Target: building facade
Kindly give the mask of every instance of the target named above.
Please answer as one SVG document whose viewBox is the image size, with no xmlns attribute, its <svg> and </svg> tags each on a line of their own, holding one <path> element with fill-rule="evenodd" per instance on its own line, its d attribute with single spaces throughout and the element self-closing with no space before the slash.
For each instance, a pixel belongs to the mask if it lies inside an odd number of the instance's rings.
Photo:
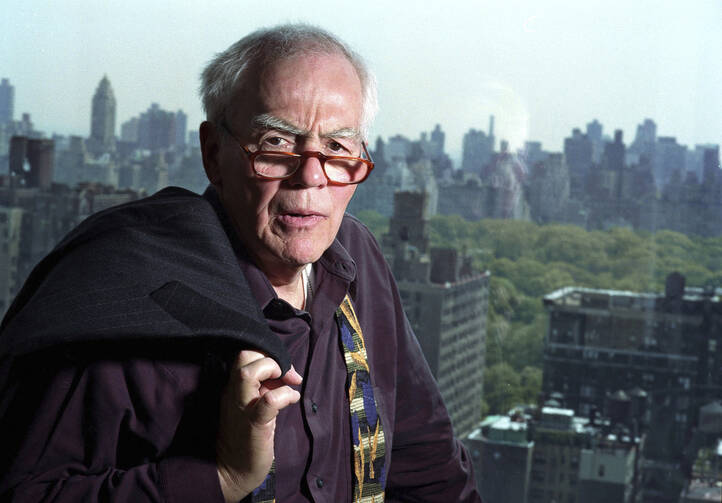
<svg viewBox="0 0 722 503">
<path fill-rule="evenodd" d="M 422 192 L 396 192 L 394 200 L 394 214 L 390 221 L 388 234 L 383 237 L 383 248 L 398 284 L 403 306 L 433 374 L 437 380 L 444 401 L 449 411 L 456 434 L 462 437 L 469 434 L 481 419 L 481 408 L 485 346 L 489 275 L 472 272 L 469 261 L 452 248 L 429 248 L 428 223 L 428 195 Z"/>
<path fill-rule="evenodd" d="M 647 501 L 676 501 L 681 480 L 673 480 L 672 474 L 679 472 L 692 434 L 698 422 L 700 408 L 719 397 L 722 379 L 722 304 L 719 289 L 687 288 L 683 276 L 673 273 L 668 276 L 665 293 L 639 293 L 566 287 L 546 296 L 544 302 L 550 316 L 549 327 L 545 342 L 543 389 L 547 396 L 554 392 L 564 393 L 567 406 L 583 416 L 602 410 L 612 401 L 616 403 L 631 431 L 648 431 L 644 451 L 646 461 L 645 492 L 651 495 Z M 649 413 L 641 413 L 642 401 L 648 403 Z"/>
</svg>

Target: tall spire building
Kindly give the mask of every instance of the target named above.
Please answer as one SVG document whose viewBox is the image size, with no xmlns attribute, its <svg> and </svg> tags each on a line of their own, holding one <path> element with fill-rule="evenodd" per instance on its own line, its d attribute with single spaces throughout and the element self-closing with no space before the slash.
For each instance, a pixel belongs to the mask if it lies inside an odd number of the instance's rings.
<svg viewBox="0 0 722 503">
<path fill-rule="evenodd" d="M 113 150 L 115 145 L 115 132 L 116 102 L 110 82 L 105 74 L 97 86 L 92 102 L 91 123 L 91 129 L 89 141 L 89 151 L 97 155 Z"/>
</svg>

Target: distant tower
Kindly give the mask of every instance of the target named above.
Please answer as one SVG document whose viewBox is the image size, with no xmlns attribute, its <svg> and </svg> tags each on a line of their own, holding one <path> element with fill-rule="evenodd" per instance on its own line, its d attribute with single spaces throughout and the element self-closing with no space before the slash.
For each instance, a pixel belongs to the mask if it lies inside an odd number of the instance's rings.
<svg viewBox="0 0 722 503">
<path fill-rule="evenodd" d="M 592 145 L 592 161 L 595 163 L 600 163 L 604 147 L 603 134 L 603 125 L 596 119 L 595 119 L 586 125 L 586 134 L 588 139 Z"/>
<path fill-rule="evenodd" d="M 14 104 L 14 87 L 9 82 L 8 78 L 3 78 L 0 84 L 0 124 L 10 122 L 13 120 Z"/>
<path fill-rule="evenodd" d="M 176 147 L 182 148 L 186 145 L 187 116 L 182 110 L 178 110 L 175 115 L 175 122 L 174 126 L 175 140 L 174 142 Z"/>
<path fill-rule="evenodd" d="M 114 144 L 116 109 L 116 102 L 110 82 L 105 74 L 97 87 L 92 100 L 91 125 L 90 144 L 92 152 L 96 154 L 106 152 L 113 149 Z"/>
<path fill-rule="evenodd" d="M 437 157 L 443 154 L 444 150 L 445 138 L 445 133 L 441 130 L 441 126 L 437 123 L 434 129 L 430 135 L 430 142 L 432 145 L 432 155 Z"/>
<path fill-rule="evenodd" d="M 494 125 L 495 119 L 494 115 L 490 115 L 489 122 L 488 138 L 490 151 L 493 153 L 495 148 Z"/>
</svg>

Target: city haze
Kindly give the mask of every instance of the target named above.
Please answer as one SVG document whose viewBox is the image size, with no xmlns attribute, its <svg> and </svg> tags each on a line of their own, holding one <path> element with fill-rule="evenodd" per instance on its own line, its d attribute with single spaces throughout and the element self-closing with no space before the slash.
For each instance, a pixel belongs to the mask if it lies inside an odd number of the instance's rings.
<svg viewBox="0 0 722 503">
<path fill-rule="evenodd" d="M 302 5 L 291 1 L 190 3 L 69 1 L 60 3 L 5 1 L 0 26 L 5 39 L 0 49 L 0 76 L 9 78 L 15 89 L 15 118 L 28 111 L 38 129 L 48 133 L 88 135 L 91 97 L 104 73 L 110 79 L 118 103 L 116 135 L 120 124 L 156 103 L 168 110 L 184 109 L 191 130 L 204 118 L 197 94 L 199 72 L 214 53 L 256 28 L 290 21 L 313 22 L 341 36 L 368 60 L 380 83 L 380 111 L 372 134 L 387 137 L 398 133 L 414 138 L 439 122 L 447 134 L 447 149 L 455 158 L 460 154 L 462 134 L 470 128 L 487 129 L 489 115 L 496 115 L 496 138 L 507 139 L 515 149 L 526 140 L 542 141 L 547 150 L 561 150 L 564 136 L 597 117 L 609 133 L 620 127 L 630 142 L 637 124 L 647 117 L 655 119 L 661 135 L 672 135 L 685 145 L 722 142 L 722 65 L 718 64 L 722 40 L 722 1 L 700 0 L 690 3 L 645 0 L 632 2 L 510 1 L 457 2 L 452 9 L 438 3 L 423 7 L 413 2 L 385 2 L 345 3 L 317 1 Z"/>
</svg>

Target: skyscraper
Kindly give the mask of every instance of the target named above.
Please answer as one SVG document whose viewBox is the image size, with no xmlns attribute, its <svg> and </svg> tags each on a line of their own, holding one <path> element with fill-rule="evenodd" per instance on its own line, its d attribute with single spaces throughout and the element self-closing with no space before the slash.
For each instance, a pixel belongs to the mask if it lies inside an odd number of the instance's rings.
<svg viewBox="0 0 722 503">
<path fill-rule="evenodd" d="M 481 406 L 488 298 L 489 273 L 480 274 L 472 271 L 468 257 L 460 257 L 455 249 L 430 247 L 428 225 L 428 194 L 421 192 L 396 192 L 394 199 L 394 213 L 389 223 L 389 232 L 383 236 L 383 248 L 397 281 L 404 310 L 415 333 L 431 370 L 439 385 L 440 392 L 447 407 L 457 436 L 463 437 L 472 431 L 481 417 Z"/>
<path fill-rule="evenodd" d="M 141 148 L 153 151 L 172 149 L 176 141 L 176 124 L 179 119 L 183 119 L 183 117 L 177 117 L 176 113 L 164 110 L 156 103 L 152 103 L 148 110 L 144 112 L 139 116 L 138 130 L 138 143 Z M 181 126 L 185 128 L 184 122 Z"/>
<path fill-rule="evenodd" d="M 92 100 L 91 123 L 91 129 L 89 141 L 89 150 L 96 155 L 112 150 L 114 146 L 115 136 L 116 102 L 110 82 L 105 74 L 97 86 L 94 96 Z"/>
<path fill-rule="evenodd" d="M 174 143 L 175 147 L 179 148 L 183 148 L 185 146 L 186 142 L 187 120 L 187 116 L 182 110 L 178 110 L 175 115 L 174 131 L 175 135 L 175 139 Z"/>
<path fill-rule="evenodd" d="M 544 303 L 550 314 L 549 328 L 545 342 L 543 387 L 546 394 L 561 392 L 567 399 L 566 405 L 586 417 L 594 410 L 602 410 L 611 393 L 638 385 L 652 398 L 650 437 L 647 447 L 649 458 L 674 459 L 682 453 L 690 431 L 697 419 L 699 407 L 718 397 L 718 385 L 722 376 L 722 355 L 718 349 L 722 344 L 719 328 L 722 318 L 721 290 L 712 288 L 705 289 L 685 287 L 685 278 L 676 272 L 667 277 L 665 293 L 656 294 L 568 287 L 545 296 Z"/>
<path fill-rule="evenodd" d="M 1 124 L 13 121 L 14 103 L 14 87 L 9 82 L 8 78 L 3 78 L 0 84 L 0 124 Z"/>
<path fill-rule="evenodd" d="M 570 192 L 572 197 L 579 198 L 583 195 L 585 188 L 587 177 L 592 170 L 594 145 L 588 134 L 583 134 L 580 129 L 576 128 L 572 132 L 572 136 L 564 139 L 564 155 L 569 168 L 570 186 Z"/>
<path fill-rule="evenodd" d="M 494 152 L 494 145 L 495 141 L 493 132 L 494 124 L 494 117 L 490 116 L 489 129 L 488 134 L 471 128 L 463 137 L 462 160 L 461 169 L 467 172 L 479 175 L 482 169 L 490 160 Z"/>
</svg>

